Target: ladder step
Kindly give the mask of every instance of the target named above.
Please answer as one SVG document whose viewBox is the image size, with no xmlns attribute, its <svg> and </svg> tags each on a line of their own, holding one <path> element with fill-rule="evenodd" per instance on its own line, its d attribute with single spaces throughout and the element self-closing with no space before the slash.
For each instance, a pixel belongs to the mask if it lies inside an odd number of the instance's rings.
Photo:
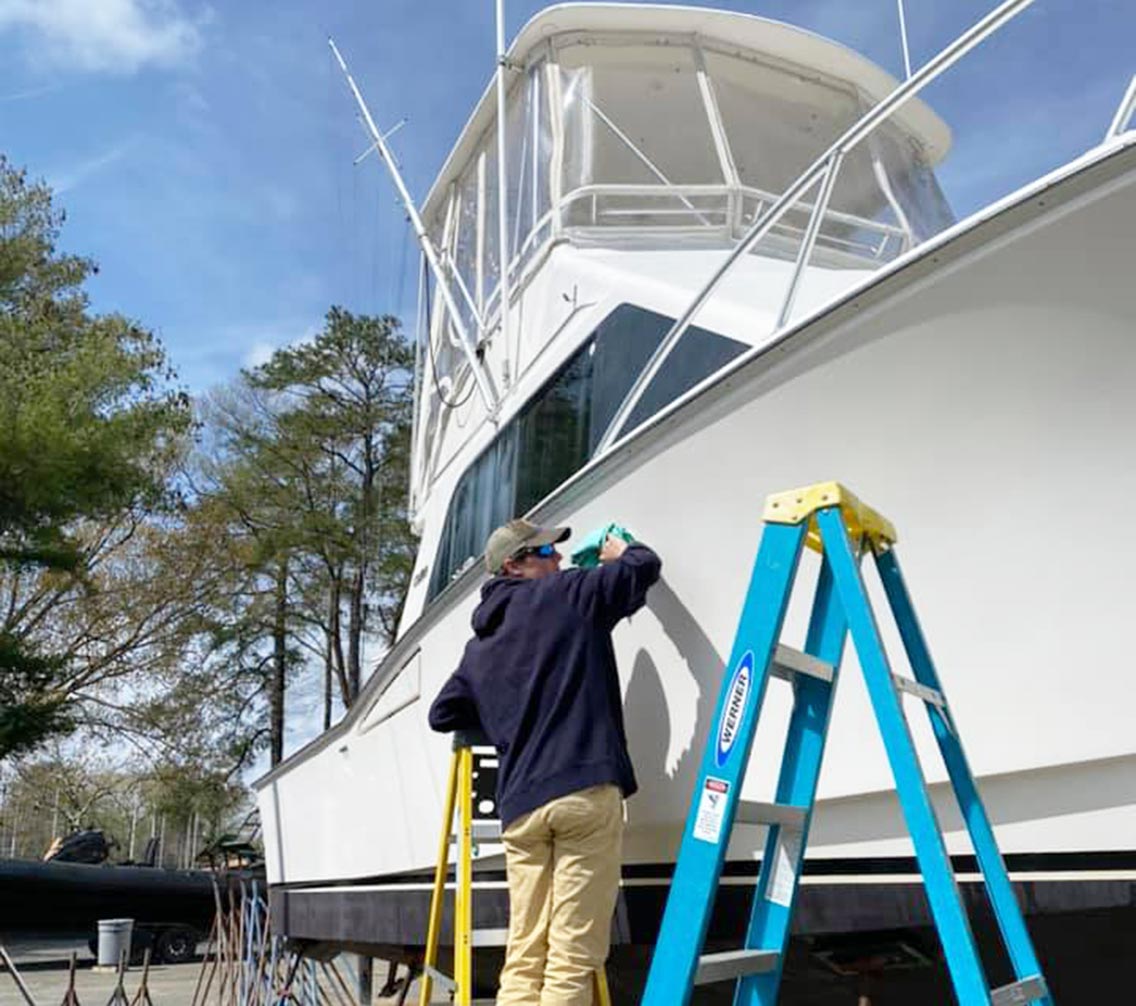
<svg viewBox="0 0 1136 1006">
<path fill-rule="evenodd" d="M 497 820 L 474 820 L 471 825 L 471 833 L 473 841 L 491 842 L 500 840 L 502 833 L 501 823 Z M 458 835 L 450 835 L 451 844 L 457 843 Z"/>
<path fill-rule="evenodd" d="M 896 687 L 923 700 L 945 710 L 946 704 L 945 699 L 941 692 L 911 679 L 894 673 L 892 677 Z"/>
<path fill-rule="evenodd" d="M 472 947 L 503 947 L 507 945 L 508 939 L 508 928 L 497 928 L 495 929 L 473 929 L 470 934 L 470 942 Z"/>
<path fill-rule="evenodd" d="M 694 980 L 695 985 L 705 984 L 736 979 L 747 975 L 768 972 L 776 967 L 779 956 L 778 951 L 755 949 L 740 949 L 704 955 L 700 956 Z"/>
<path fill-rule="evenodd" d="M 799 829 L 804 827 L 806 809 L 795 805 L 747 801 L 743 800 L 738 802 L 735 819 L 736 823 L 767 826 L 776 825 Z"/>
<path fill-rule="evenodd" d="M 834 669 L 832 665 L 803 652 L 779 643 L 774 652 L 770 670 L 773 675 L 791 682 L 795 674 L 804 674 L 831 683 L 834 676 Z"/>
<path fill-rule="evenodd" d="M 991 992 L 991 1006 L 1012 1006 L 1029 1003 L 1045 997 L 1048 993 L 1046 982 L 1041 975 L 1035 975 L 998 988 Z"/>
</svg>

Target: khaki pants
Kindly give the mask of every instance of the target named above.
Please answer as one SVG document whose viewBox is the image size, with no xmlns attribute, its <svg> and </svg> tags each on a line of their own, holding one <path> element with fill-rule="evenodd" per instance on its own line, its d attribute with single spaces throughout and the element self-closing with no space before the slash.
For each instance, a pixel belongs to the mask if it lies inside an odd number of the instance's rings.
<svg viewBox="0 0 1136 1006">
<path fill-rule="evenodd" d="M 590 1006 L 593 1001 L 594 972 L 603 966 L 609 951 L 611 923 L 619 888 L 623 824 L 621 792 L 614 784 L 592 787 L 551 801 L 511 823 L 503 833 L 510 895 L 510 923 L 508 945 L 497 1001 L 498 1006 Z"/>
</svg>

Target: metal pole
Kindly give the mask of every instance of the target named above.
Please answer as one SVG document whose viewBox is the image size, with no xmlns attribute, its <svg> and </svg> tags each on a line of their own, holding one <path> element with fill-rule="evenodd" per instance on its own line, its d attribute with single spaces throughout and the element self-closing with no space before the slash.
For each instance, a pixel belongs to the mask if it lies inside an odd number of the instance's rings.
<svg viewBox="0 0 1136 1006">
<path fill-rule="evenodd" d="M 135 846 L 137 823 L 140 807 L 136 794 L 132 809 L 128 855 L 128 859 L 133 863 L 135 852 Z"/>
<path fill-rule="evenodd" d="M 31 993 L 4 946 L 0 943 L 0 959 L 8 970 L 12 977 L 17 987 L 28 1006 L 36 1006 L 36 1003 Z"/>
<path fill-rule="evenodd" d="M 1127 128 L 1133 113 L 1136 108 L 1136 76 L 1133 77 L 1117 110 L 1105 138 L 1107 140 L 1119 134 Z"/>
<path fill-rule="evenodd" d="M 410 463 L 408 492 L 409 514 L 411 522 L 416 521 L 418 514 L 418 479 L 421 462 L 421 447 L 419 440 L 424 423 L 420 414 L 422 405 L 421 392 L 424 375 L 424 358 L 427 348 L 423 340 L 431 338 L 424 321 L 427 315 L 425 299 L 428 295 L 428 274 L 425 259 L 420 256 L 417 297 L 417 312 L 415 330 L 415 358 Z M 328 660 L 328 688 L 330 688 L 330 670 L 331 664 L 329 655 Z M 329 709 L 331 700 L 325 700 Z"/>
<path fill-rule="evenodd" d="M 694 297 L 664 337 L 634 382 L 597 445 L 595 456 L 602 454 L 610 447 L 623 425 L 634 410 L 647 386 L 658 372 L 676 343 L 737 261 L 768 233 L 789 208 L 810 188 L 835 153 L 847 154 L 882 121 L 913 98 L 926 86 L 963 56 L 1031 4 L 1035 0 L 1006 0 L 925 64 L 908 80 L 875 105 L 820 155 L 755 223 Z"/>
<path fill-rule="evenodd" d="M 499 259 L 500 283 L 499 287 L 500 327 L 505 364 L 506 385 L 509 379 L 509 325 L 508 318 L 510 302 L 509 267 L 511 259 L 508 239 L 507 208 L 508 172 L 506 137 L 506 71 L 507 67 L 505 43 L 504 14 L 504 0 L 496 0 L 497 82 L 497 115 L 498 119 L 497 138 Z"/>
<path fill-rule="evenodd" d="M 808 262 L 830 200 L 843 159 L 843 154 L 838 152 L 834 155 L 821 183 L 820 191 L 800 246 L 795 268 L 778 317 L 777 328 L 781 328 L 790 317 L 803 274 Z"/>
<path fill-rule="evenodd" d="M 373 999 L 373 959 L 368 956 L 359 955 L 356 971 L 357 999 L 359 1006 L 371 1006 Z"/>
<path fill-rule="evenodd" d="M 904 0 L 897 0 L 900 31 L 906 78 L 910 79 L 912 74 L 904 7 Z"/>
<path fill-rule="evenodd" d="M 429 263 L 450 314 L 450 321 L 458 331 L 463 351 L 471 368 L 472 375 L 484 404 L 491 415 L 495 412 L 497 403 L 475 352 L 475 347 L 459 314 L 457 304 L 447 279 L 443 272 L 436 252 L 382 134 L 378 129 L 360 92 L 353 79 L 343 58 L 333 40 L 329 38 L 328 43 L 345 76 L 367 128 L 382 159 L 386 165 L 405 208 L 419 243 Z"/>
</svg>

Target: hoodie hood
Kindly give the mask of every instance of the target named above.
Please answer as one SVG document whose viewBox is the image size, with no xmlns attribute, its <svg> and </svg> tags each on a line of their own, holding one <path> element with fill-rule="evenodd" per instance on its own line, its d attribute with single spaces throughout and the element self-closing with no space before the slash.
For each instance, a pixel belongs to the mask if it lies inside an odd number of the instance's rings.
<svg viewBox="0 0 1136 1006">
<path fill-rule="evenodd" d="M 479 638 L 484 638 L 492 634 L 500 625 L 504 619 L 506 610 L 515 590 L 529 581 L 502 576 L 493 578 L 483 585 L 481 591 L 481 602 L 474 611 L 471 620 L 472 629 Z"/>
</svg>

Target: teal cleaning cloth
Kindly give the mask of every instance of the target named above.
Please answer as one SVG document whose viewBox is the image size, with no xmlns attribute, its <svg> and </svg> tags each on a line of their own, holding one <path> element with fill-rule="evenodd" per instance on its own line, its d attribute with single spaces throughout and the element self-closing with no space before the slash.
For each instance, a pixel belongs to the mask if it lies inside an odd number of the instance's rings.
<svg viewBox="0 0 1136 1006">
<path fill-rule="evenodd" d="M 599 565 L 599 555 L 607 536 L 613 536 L 630 543 L 634 541 L 633 535 L 624 527 L 615 523 L 610 523 L 591 532 L 572 553 L 570 558 L 574 565 L 580 568 L 592 568 Z"/>
</svg>

